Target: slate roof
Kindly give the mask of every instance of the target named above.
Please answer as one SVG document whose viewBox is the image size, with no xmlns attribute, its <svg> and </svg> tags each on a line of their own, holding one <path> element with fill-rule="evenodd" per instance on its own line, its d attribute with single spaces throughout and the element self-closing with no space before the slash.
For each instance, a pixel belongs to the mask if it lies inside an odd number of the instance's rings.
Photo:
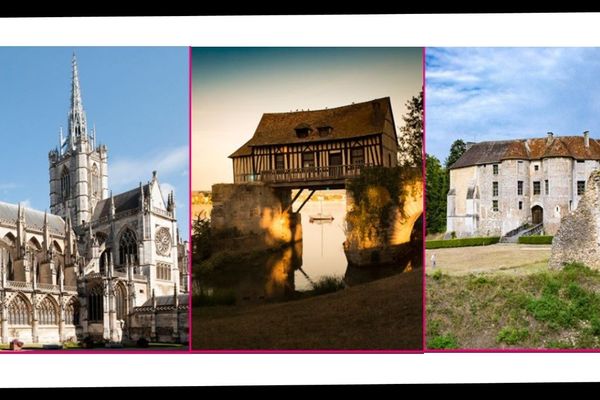
<svg viewBox="0 0 600 400">
<path fill-rule="evenodd" d="M 507 159 L 538 160 L 545 158 L 556 157 L 567 157 L 579 160 L 600 160 L 600 141 L 589 137 L 589 147 L 585 147 L 584 136 L 554 136 L 550 138 L 521 139 L 508 141 L 492 141 L 477 143 L 473 144 L 449 169 L 461 168 L 470 166 L 497 163 Z"/>
<path fill-rule="evenodd" d="M 309 111 L 303 111 L 280 113 L 264 113 L 251 139 L 228 157 L 232 158 L 251 154 L 253 146 L 315 142 L 337 139 L 345 139 L 365 136 L 382 133 L 384 129 L 385 119 L 389 110 L 391 116 L 391 103 L 389 97 L 328 109 Z M 312 129 L 306 138 L 298 138 L 295 129 L 306 127 Z M 318 128 L 329 127 L 333 128 L 330 134 L 320 135 Z"/>
<path fill-rule="evenodd" d="M 32 228 L 38 230 L 43 230 L 44 220 L 44 212 L 25 207 L 24 210 L 25 224 L 28 228 Z M 2 202 L 0 202 L 0 221 L 12 225 L 16 225 L 18 217 L 18 205 Z M 48 218 L 49 232 L 57 234 L 64 234 L 65 222 L 61 217 L 48 213 Z"/>
<path fill-rule="evenodd" d="M 136 209 L 140 206 L 140 187 L 113 196 L 115 207 L 115 213 Z M 109 215 L 110 211 L 110 197 L 99 201 L 96 206 L 92 219 L 94 221 Z M 143 187 L 144 192 L 144 196 L 149 196 L 149 185 L 145 184 Z"/>
</svg>

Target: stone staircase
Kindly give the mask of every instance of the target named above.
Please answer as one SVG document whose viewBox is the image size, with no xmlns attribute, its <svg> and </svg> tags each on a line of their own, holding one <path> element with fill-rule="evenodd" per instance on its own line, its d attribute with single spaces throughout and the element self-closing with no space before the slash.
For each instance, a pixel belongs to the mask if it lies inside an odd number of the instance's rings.
<svg viewBox="0 0 600 400">
<path fill-rule="evenodd" d="M 524 236 L 528 236 L 535 235 L 539 234 L 543 232 L 543 223 L 532 225 L 528 224 L 523 225 L 507 233 L 500 238 L 500 243 L 517 243 L 519 237 Z"/>
</svg>

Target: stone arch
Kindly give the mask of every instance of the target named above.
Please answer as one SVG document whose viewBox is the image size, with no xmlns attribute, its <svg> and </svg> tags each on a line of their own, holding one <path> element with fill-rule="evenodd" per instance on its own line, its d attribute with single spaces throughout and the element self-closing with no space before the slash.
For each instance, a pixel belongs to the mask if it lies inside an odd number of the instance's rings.
<svg viewBox="0 0 600 400">
<path fill-rule="evenodd" d="M 53 240 L 52 243 L 52 248 L 54 252 L 61 254 L 63 254 L 63 250 L 61 245 L 55 240 Z"/>
<path fill-rule="evenodd" d="M 544 219 L 544 211 L 543 207 L 539 204 L 536 204 L 531 207 L 531 216 L 533 225 L 543 223 Z"/>
<path fill-rule="evenodd" d="M 9 232 L 4 236 L 3 241 L 8 245 L 14 247 L 16 243 L 16 238 L 12 232 Z"/>
<path fill-rule="evenodd" d="M 40 243 L 36 237 L 32 237 L 28 240 L 27 244 L 30 248 L 35 250 L 36 251 L 41 251 L 42 249 L 42 247 Z"/>
<path fill-rule="evenodd" d="M 31 325 L 32 306 L 26 296 L 19 292 L 11 301 L 8 306 L 8 321 L 10 325 Z"/>
<path fill-rule="evenodd" d="M 99 270 L 100 274 L 105 275 L 107 274 L 109 265 L 110 265 L 111 261 L 111 257 L 112 249 L 109 247 L 104 250 L 100 255 L 99 262 Z"/>
<path fill-rule="evenodd" d="M 76 296 L 71 296 L 67 301 L 65 305 L 65 324 L 72 325 L 79 325 L 80 305 L 79 301 Z"/>
<path fill-rule="evenodd" d="M 59 306 L 55 299 L 51 295 L 46 295 L 39 303 L 37 307 L 38 311 L 38 321 L 40 325 L 58 325 L 59 317 Z"/>
<path fill-rule="evenodd" d="M 127 226 L 120 231 L 119 238 L 119 265 L 123 266 L 132 264 L 136 265 L 138 261 L 138 249 L 137 236 L 134 231 L 134 230 Z"/>
</svg>

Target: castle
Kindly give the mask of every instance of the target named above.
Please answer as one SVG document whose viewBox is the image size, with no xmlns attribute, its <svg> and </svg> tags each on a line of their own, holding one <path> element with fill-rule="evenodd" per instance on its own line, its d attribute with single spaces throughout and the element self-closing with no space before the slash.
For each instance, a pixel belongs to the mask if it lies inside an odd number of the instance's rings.
<svg viewBox="0 0 600 400">
<path fill-rule="evenodd" d="M 519 232 L 534 231 L 553 235 L 557 232 L 562 217 L 576 209 L 585 191 L 585 186 L 590 174 L 600 166 L 600 142 L 590 137 L 587 131 L 578 136 L 556 136 L 549 131 L 546 138 L 469 143 L 464 154 L 450 167 L 450 187 L 447 197 L 447 231 L 459 237 L 474 236 L 510 236 Z"/>
<path fill-rule="evenodd" d="M 113 343 L 137 340 L 142 337 L 150 341 L 188 342 L 188 244 L 179 238 L 174 193 L 169 193 L 165 202 L 155 171 L 148 182 L 123 193 L 113 195 L 108 186 L 108 147 L 96 144 L 96 129 L 89 131 L 83 106 L 77 62 L 73 56 L 71 100 L 66 137 L 61 130 L 59 145 L 49 153 L 50 213 L 0 202 L 0 342 L 6 343 L 15 338 L 25 342 L 42 343 L 59 343 L 87 338 Z"/>
</svg>

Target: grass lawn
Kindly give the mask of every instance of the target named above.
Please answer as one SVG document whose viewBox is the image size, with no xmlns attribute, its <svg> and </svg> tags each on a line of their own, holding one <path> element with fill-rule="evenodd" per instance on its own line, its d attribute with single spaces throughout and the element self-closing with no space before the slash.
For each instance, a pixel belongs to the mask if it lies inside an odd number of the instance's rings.
<svg viewBox="0 0 600 400">
<path fill-rule="evenodd" d="M 578 264 L 568 265 L 564 269 L 549 271 L 542 261 L 529 265 L 523 265 L 519 269 L 528 273 L 515 274 L 498 271 L 490 273 L 459 275 L 446 275 L 440 269 L 427 276 L 427 347 L 431 349 L 448 348 L 476 349 L 481 348 L 600 348 L 600 272 Z"/>
<path fill-rule="evenodd" d="M 210 349 L 362 349 L 406 349 L 421 350 L 422 343 L 422 269 L 416 270 L 345 289 L 337 292 L 288 302 L 248 306 L 222 306 L 198 307 L 193 309 L 193 350 Z"/>
</svg>

